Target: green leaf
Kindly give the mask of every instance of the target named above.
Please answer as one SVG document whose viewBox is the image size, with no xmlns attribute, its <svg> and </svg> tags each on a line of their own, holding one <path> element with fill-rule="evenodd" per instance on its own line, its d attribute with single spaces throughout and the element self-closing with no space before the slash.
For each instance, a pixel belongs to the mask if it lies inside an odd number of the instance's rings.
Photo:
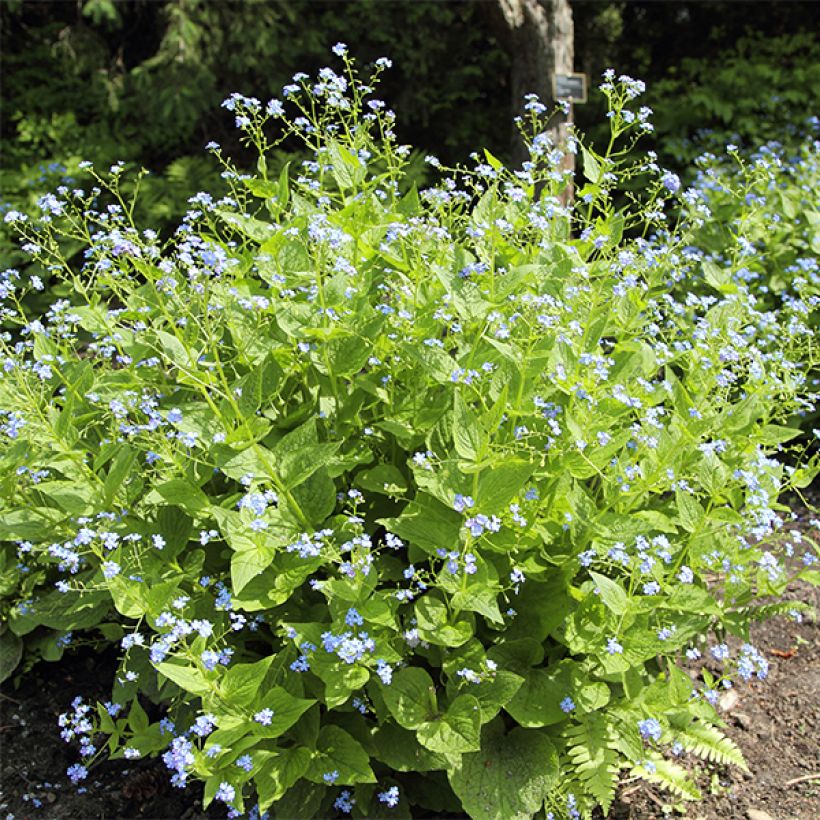
<svg viewBox="0 0 820 820">
<path fill-rule="evenodd" d="M 432 751 L 450 755 L 478 750 L 481 721 L 481 708 L 478 700 L 473 695 L 460 695 L 452 703 L 444 714 L 436 720 L 423 723 L 417 730 L 417 737 L 420 743 Z"/>
<path fill-rule="evenodd" d="M 541 727 L 559 723 L 567 719 L 567 714 L 560 709 L 560 702 L 570 693 L 571 681 L 569 665 L 559 664 L 548 669 L 535 669 L 531 670 L 514 696 L 504 708 L 522 727 Z"/>
<path fill-rule="evenodd" d="M 316 817 L 319 813 L 322 803 L 327 791 L 325 783 L 318 784 L 309 782 L 305 779 L 301 779 L 288 789 L 281 799 L 276 802 L 273 807 L 273 816 L 277 818 L 303 818 Z"/>
<path fill-rule="evenodd" d="M 260 711 L 264 709 L 271 709 L 274 713 L 270 725 L 264 726 L 254 721 L 253 726 L 253 733 L 260 737 L 273 738 L 279 737 L 298 721 L 302 716 L 317 700 L 296 697 L 282 687 L 274 686 L 261 691 L 253 707 L 254 712 Z"/>
<path fill-rule="evenodd" d="M 51 531 L 55 525 L 66 518 L 65 512 L 56 509 L 44 507 L 27 507 L 22 509 L 5 512 L 0 516 L 0 540 L 37 540 L 42 538 L 43 533 Z"/>
<path fill-rule="evenodd" d="M 272 452 L 282 481 L 290 488 L 298 486 L 321 467 L 326 466 L 340 446 L 342 442 L 318 442 L 318 438 L 315 419 L 311 418 L 302 425 L 286 434 L 273 448 Z"/>
<path fill-rule="evenodd" d="M 355 480 L 356 485 L 365 490 L 385 495 L 400 495 L 407 491 L 408 487 L 406 479 L 400 470 L 392 464 L 385 463 L 357 474 Z"/>
<path fill-rule="evenodd" d="M 91 512 L 94 505 L 97 501 L 97 490 L 89 484 L 76 481 L 55 481 L 41 482 L 38 486 L 38 491 L 57 503 L 62 509 L 74 516 L 79 516 Z"/>
<path fill-rule="evenodd" d="M 202 672 L 198 669 L 178 661 L 169 661 L 156 664 L 155 667 L 159 673 L 173 682 L 185 691 L 198 696 L 203 696 L 209 693 L 212 687 L 205 679 Z"/>
<path fill-rule="evenodd" d="M 481 472 L 478 483 L 478 488 L 476 501 L 477 509 L 488 515 L 494 514 L 505 511 L 511 500 L 518 494 L 533 473 L 533 464 L 517 459 L 510 459 Z"/>
<path fill-rule="evenodd" d="M 149 723 L 148 716 L 136 697 L 132 703 L 131 709 L 129 713 L 128 722 L 128 727 L 135 733 L 140 733 L 144 732 L 148 729 Z"/>
<path fill-rule="evenodd" d="M 237 707 L 249 706 L 257 697 L 262 688 L 262 684 L 274 659 L 273 654 L 254 663 L 236 664 L 229 668 L 220 684 L 220 688 L 223 700 Z"/>
<path fill-rule="evenodd" d="M 224 208 L 219 207 L 212 210 L 226 223 L 231 226 L 246 237 L 255 241 L 261 244 L 272 237 L 276 232 L 276 228 L 272 225 L 262 221 L 243 213 L 237 213 Z"/>
<path fill-rule="evenodd" d="M 493 719 L 498 713 L 516 694 L 524 682 L 523 677 L 507 670 L 499 670 L 491 677 L 472 687 L 470 691 L 480 703 L 482 715 L 482 724 L 486 723 Z"/>
<path fill-rule="evenodd" d="M 209 498 L 199 487 L 184 479 L 172 479 L 155 487 L 155 491 L 169 504 L 180 507 L 190 514 L 195 515 L 209 506 L 210 502 Z"/>
<path fill-rule="evenodd" d="M 619 583 L 605 576 L 590 570 L 589 574 L 600 593 L 600 597 L 608 609 L 616 615 L 621 615 L 625 613 L 629 606 L 629 599 L 626 592 Z"/>
<path fill-rule="evenodd" d="M 248 583 L 267 568 L 274 560 L 275 551 L 272 546 L 256 544 L 251 539 L 251 546 L 234 552 L 231 558 L 231 575 L 232 589 L 237 595 L 241 593 Z"/>
<path fill-rule="evenodd" d="M 460 457 L 468 461 L 477 462 L 483 457 L 486 446 L 485 436 L 474 413 L 464 401 L 460 391 L 455 391 L 454 396 L 454 408 L 452 428 L 452 432 L 455 448 Z"/>
<path fill-rule="evenodd" d="M 328 148 L 332 164 L 332 173 L 341 190 L 345 190 L 356 186 L 363 181 L 367 172 L 366 166 L 362 164 L 357 156 L 348 148 L 335 141 L 330 141 Z"/>
<path fill-rule="evenodd" d="M 436 690 L 433 680 L 426 671 L 417 667 L 410 667 L 396 671 L 389 685 L 382 687 L 382 695 L 389 711 L 399 725 L 407 729 L 415 729 L 430 719 L 437 712 Z"/>
<path fill-rule="evenodd" d="M 175 557 L 186 547 L 193 531 L 193 521 L 188 515 L 177 507 L 167 506 L 160 506 L 157 511 L 157 525 L 159 532 L 165 540 L 165 545 L 162 550 L 162 554 L 168 559 Z"/>
<path fill-rule="evenodd" d="M 614 741 L 608 724 L 601 712 L 593 712 L 587 715 L 579 717 L 577 724 L 571 724 L 564 732 L 567 742 L 567 754 L 575 776 L 586 791 L 594 797 L 606 813 L 614 798 L 619 768 L 619 754 L 613 749 Z"/>
<path fill-rule="evenodd" d="M 542 641 L 564 622 L 573 604 L 567 592 L 567 580 L 559 571 L 551 572 L 549 580 L 545 583 L 529 579 L 523 586 L 516 600 L 515 608 L 518 613 L 506 630 L 507 640 L 524 639 L 534 639 Z"/>
<path fill-rule="evenodd" d="M 692 780 L 689 772 L 677 763 L 665 759 L 657 754 L 653 753 L 648 756 L 653 765 L 652 771 L 642 765 L 634 768 L 633 773 L 648 781 L 659 785 L 685 800 L 699 801 L 703 795 Z"/>
<path fill-rule="evenodd" d="M 497 171 L 503 168 L 503 163 L 492 154 L 485 147 L 484 154 L 486 159 L 488 163 L 493 169 Z"/>
<path fill-rule="evenodd" d="M 598 159 L 592 151 L 582 145 L 583 171 L 585 178 L 594 184 L 598 183 L 602 175 L 601 165 Z"/>
<path fill-rule="evenodd" d="M 311 754 L 309 750 L 303 746 L 298 746 L 280 751 L 266 761 L 254 777 L 254 781 L 256 785 L 260 812 L 265 812 L 276 801 L 282 798 L 285 794 L 307 771 L 310 764 Z"/>
<path fill-rule="evenodd" d="M 105 590 L 85 591 L 81 597 L 54 592 L 42 595 L 33 611 L 27 612 L 13 611 L 9 619 L 9 628 L 17 635 L 26 635 L 38 626 L 44 626 L 64 632 L 92 627 L 104 620 L 111 607 L 111 598 Z"/>
<path fill-rule="evenodd" d="M 703 759 L 719 763 L 721 765 L 734 764 L 748 773 L 749 769 L 739 747 L 718 729 L 707 724 L 700 723 L 693 723 L 676 733 L 676 737 L 687 751 L 692 752 Z"/>
<path fill-rule="evenodd" d="M 290 161 L 285 163 L 280 173 L 278 181 L 278 194 L 279 206 L 283 209 L 287 207 L 290 198 L 289 179 L 289 175 Z"/>
<path fill-rule="evenodd" d="M 109 470 L 104 483 L 104 494 L 105 504 L 111 504 L 117 492 L 125 481 L 131 471 L 137 456 L 137 451 L 127 445 L 121 445 L 113 462 Z"/>
<path fill-rule="evenodd" d="M 157 330 L 156 335 L 162 348 L 166 355 L 176 367 L 185 372 L 196 368 L 196 359 L 199 354 L 195 351 L 190 356 L 188 351 L 180 340 L 174 335 L 162 330 Z"/>
<path fill-rule="evenodd" d="M 377 728 L 373 737 L 375 745 L 374 757 L 395 771 L 414 772 L 445 770 L 451 765 L 451 760 L 448 756 L 430 751 L 419 743 L 414 732 L 402 728 L 388 721 Z"/>
<path fill-rule="evenodd" d="M 5 629 L 0 634 L 0 684 L 11 676 L 21 660 L 23 649 L 23 641 L 15 634 L 9 630 Z"/>
<path fill-rule="evenodd" d="M 467 620 L 461 619 L 452 624 L 446 605 L 442 601 L 428 594 L 416 602 L 415 609 L 418 625 L 419 633 L 422 638 L 434 644 L 452 647 L 460 646 L 473 636 L 473 626 Z"/>
<path fill-rule="evenodd" d="M 448 774 L 453 790 L 460 799 L 465 810 L 473 820 L 528 820 L 540 810 L 545 799 L 556 784 L 558 776 L 558 755 L 551 741 L 539 731 L 516 728 L 506 735 L 488 728 L 483 735 L 480 751 L 463 755 L 460 765 Z"/>
<path fill-rule="evenodd" d="M 357 665 L 349 665 L 338 661 L 324 666 L 314 661 L 312 669 L 325 683 L 325 702 L 328 708 L 332 709 L 346 702 L 354 692 L 359 692 L 365 687 L 370 677 L 370 672 L 366 667 Z"/>
<path fill-rule="evenodd" d="M 238 386 L 241 390 L 237 403 L 240 411 L 245 418 L 254 416 L 260 407 L 272 404 L 279 391 L 284 375 L 282 368 L 272 356 L 268 355 L 263 361 L 239 381 Z"/>
<path fill-rule="evenodd" d="M 406 506 L 398 518 L 381 519 L 379 523 L 395 534 L 428 553 L 434 553 L 438 547 L 457 544 L 463 520 L 460 515 L 426 493 L 418 493 L 415 499 Z"/>
<path fill-rule="evenodd" d="M 142 586 L 136 582 L 132 582 L 123 576 L 119 575 L 107 581 L 107 586 L 110 593 L 112 602 L 119 613 L 128 618 L 139 618 L 148 613 Z"/>
<path fill-rule="evenodd" d="M 759 431 L 759 436 L 764 444 L 770 446 L 775 446 L 791 440 L 802 434 L 800 429 L 784 426 L 772 424 L 767 424 Z"/>
<path fill-rule="evenodd" d="M 329 476 L 326 468 L 322 467 L 316 471 L 292 490 L 292 496 L 304 516 L 319 529 L 321 525 L 334 510 L 337 500 L 335 483 Z M 282 510 L 284 514 L 288 510 Z"/>
<path fill-rule="evenodd" d="M 703 508 L 693 495 L 683 490 L 676 490 L 676 501 L 680 523 L 687 531 L 691 533 L 696 531 L 705 514 Z"/>
<path fill-rule="evenodd" d="M 316 783 L 324 783 L 323 774 L 334 771 L 338 771 L 337 785 L 351 785 L 357 783 L 375 783 L 376 779 L 370 767 L 370 757 L 362 745 L 343 729 L 334 725 L 325 725 L 320 732 L 317 744 L 317 753 L 310 765 L 306 777 Z"/>
</svg>

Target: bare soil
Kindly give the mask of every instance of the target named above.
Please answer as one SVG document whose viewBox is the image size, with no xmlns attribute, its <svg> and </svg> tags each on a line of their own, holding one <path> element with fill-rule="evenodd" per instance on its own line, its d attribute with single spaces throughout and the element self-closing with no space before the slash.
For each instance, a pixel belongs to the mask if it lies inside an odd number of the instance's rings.
<svg viewBox="0 0 820 820">
<path fill-rule="evenodd" d="M 752 642 L 770 662 L 768 680 L 737 684 L 732 691 L 737 697 L 723 697 L 726 733 L 741 748 L 750 770 L 748 774 L 734 767 L 703 767 L 697 779 L 704 795 L 703 801 L 683 807 L 643 781 L 623 785 L 611 815 L 618 820 L 652 820 L 681 814 L 683 808 L 691 819 L 740 818 L 748 820 L 815 820 L 820 817 L 820 648 L 817 619 L 806 617 L 801 625 L 781 617 L 755 626 L 752 631 Z M 797 586 L 785 597 L 808 602 L 817 608 L 818 592 L 806 584 Z"/>
</svg>

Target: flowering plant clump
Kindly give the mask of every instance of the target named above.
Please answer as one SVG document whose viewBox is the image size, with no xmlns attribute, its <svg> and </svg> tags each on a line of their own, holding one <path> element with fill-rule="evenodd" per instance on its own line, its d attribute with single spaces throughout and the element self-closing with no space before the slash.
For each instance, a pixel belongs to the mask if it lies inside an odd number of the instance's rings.
<svg viewBox="0 0 820 820">
<path fill-rule="evenodd" d="M 475 818 L 579 817 L 611 804 L 620 773 L 632 772 L 691 799 L 698 794 L 682 763 L 689 754 L 744 766 L 739 750 L 719 732 L 714 702 L 733 678 L 765 678 L 767 662 L 751 644 L 730 652 L 724 634 L 747 635 L 751 620 L 795 607 L 761 602 L 799 576 L 817 581 L 814 543 L 787 530 L 780 493 L 808 486 L 818 461 L 801 447 L 787 467 L 782 456 L 799 430 L 787 422 L 811 400 L 806 373 L 817 361 L 811 326 L 817 298 L 799 293 L 775 309 L 763 309 L 744 287 L 716 287 L 709 271 L 737 259 L 743 235 L 727 229 L 724 247 L 698 256 L 696 222 L 670 215 L 689 201 L 707 221 L 709 205 L 648 157 L 635 161 L 626 148 L 651 125 L 648 109 L 632 110 L 643 84 L 605 76 L 613 141 L 598 155 L 571 134 L 568 149 L 580 154 L 585 181 L 568 205 L 562 148 L 550 142 L 543 104 L 531 97 L 521 125 L 530 159 L 511 170 L 486 152 L 469 167 L 449 169 L 428 158 L 441 181 L 423 191 L 405 183 L 409 147 L 397 144 L 393 113 L 372 94 L 385 60 L 363 82 L 340 44 L 342 69 L 296 76 L 278 101 L 232 95 L 226 102 L 245 141 L 260 152 L 255 174 L 241 173 L 211 144 L 232 190 L 226 199 L 197 194 L 180 229 L 168 241 L 133 224 L 119 165 L 104 174 L 89 166 L 89 185 L 44 196 L 39 217 L 7 213 L 55 297 L 44 316 L 27 315 L 24 298 L 44 281 L 5 270 L 0 408 L 4 612 L 9 629 L 1 635 L 6 675 L 22 650 L 56 658 L 73 639 L 116 643 L 122 652 L 109 703 L 88 704 L 80 694 L 60 720 L 63 738 L 79 747 L 68 777 L 80 783 L 98 758 L 161 755 L 174 785 L 203 780 L 206 802 L 283 817 L 464 812 Z M 269 178 L 265 155 L 285 137 L 301 139 L 314 155 L 297 170 Z M 725 672 L 694 683 L 680 664 L 709 652 Z M 624 182 L 644 193 L 616 207 L 614 198 Z M 61 255 L 67 241 L 83 248 L 79 264 Z M 692 292 L 677 294 L 689 272 Z"/>
<path fill-rule="evenodd" d="M 820 297 L 820 269 L 817 262 L 820 249 L 820 211 L 817 206 L 820 196 L 819 144 L 815 139 L 795 155 L 776 143 L 767 144 L 746 158 L 735 145 L 727 146 L 728 156 L 722 159 L 707 153 L 699 158 L 696 182 L 686 194 L 686 218 L 691 226 L 694 243 L 680 280 L 684 288 L 738 295 L 751 299 L 760 312 L 784 309 L 797 320 L 791 328 L 806 337 L 804 343 L 809 347 L 818 336 L 817 302 Z M 820 380 L 816 374 L 806 373 L 810 392 L 798 413 L 801 426 L 808 437 L 817 439 L 818 416 L 815 402 Z M 775 354 L 781 340 L 773 333 L 759 340 Z M 816 134 L 820 124 L 815 116 L 808 121 Z M 731 233 L 733 241 L 725 241 Z"/>
</svg>

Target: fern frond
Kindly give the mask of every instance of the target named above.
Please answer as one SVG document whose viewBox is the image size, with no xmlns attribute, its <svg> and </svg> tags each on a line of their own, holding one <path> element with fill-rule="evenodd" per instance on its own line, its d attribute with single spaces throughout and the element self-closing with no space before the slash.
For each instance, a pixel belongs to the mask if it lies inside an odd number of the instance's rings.
<svg viewBox="0 0 820 820">
<path fill-rule="evenodd" d="M 780 601 L 774 603 L 764 604 L 757 606 L 744 606 L 732 611 L 731 614 L 747 622 L 766 620 L 776 616 L 780 616 L 789 614 L 795 611 L 802 613 L 809 613 L 814 611 L 811 605 L 802 601 Z"/>
<path fill-rule="evenodd" d="M 580 717 L 579 722 L 569 727 L 564 734 L 568 743 L 567 754 L 575 776 L 583 789 L 594 798 L 606 814 L 614 799 L 619 770 L 619 754 L 613 749 L 614 741 L 607 723 L 603 716 L 597 711 Z"/>
<path fill-rule="evenodd" d="M 670 792 L 686 800 L 699 800 L 702 796 L 700 791 L 688 774 L 681 766 L 658 755 L 651 755 L 652 769 L 641 766 L 637 766 L 632 770 L 632 774 L 652 783 L 660 786 Z"/>
<path fill-rule="evenodd" d="M 732 764 L 741 768 L 745 771 L 749 770 L 742 753 L 738 746 L 718 729 L 703 723 L 699 722 L 690 725 L 677 733 L 677 738 L 686 750 L 703 759 L 725 765 Z"/>
</svg>

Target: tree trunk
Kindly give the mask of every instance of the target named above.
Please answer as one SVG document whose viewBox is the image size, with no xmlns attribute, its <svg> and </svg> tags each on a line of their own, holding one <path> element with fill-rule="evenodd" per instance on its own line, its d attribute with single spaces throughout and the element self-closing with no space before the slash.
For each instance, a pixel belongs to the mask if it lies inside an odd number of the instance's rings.
<svg viewBox="0 0 820 820">
<path fill-rule="evenodd" d="M 482 4 L 490 26 L 511 57 L 511 83 L 513 116 L 523 113 L 524 94 L 536 93 L 550 111 L 556 103 L 553 97 L 553 77 L 555 73 L 570 73 L 573 69 L 573 18 L 569 0 L 496 0 L 492 3 Z M 555 142 L 563 142 L 566 136 L 565 117 L 560 116 L 551 121 L 550 130 Z M 524 150 L 516 131 L 513 143 L 513 157 L 519 161 L 523 158 Z"/>
</svg>

